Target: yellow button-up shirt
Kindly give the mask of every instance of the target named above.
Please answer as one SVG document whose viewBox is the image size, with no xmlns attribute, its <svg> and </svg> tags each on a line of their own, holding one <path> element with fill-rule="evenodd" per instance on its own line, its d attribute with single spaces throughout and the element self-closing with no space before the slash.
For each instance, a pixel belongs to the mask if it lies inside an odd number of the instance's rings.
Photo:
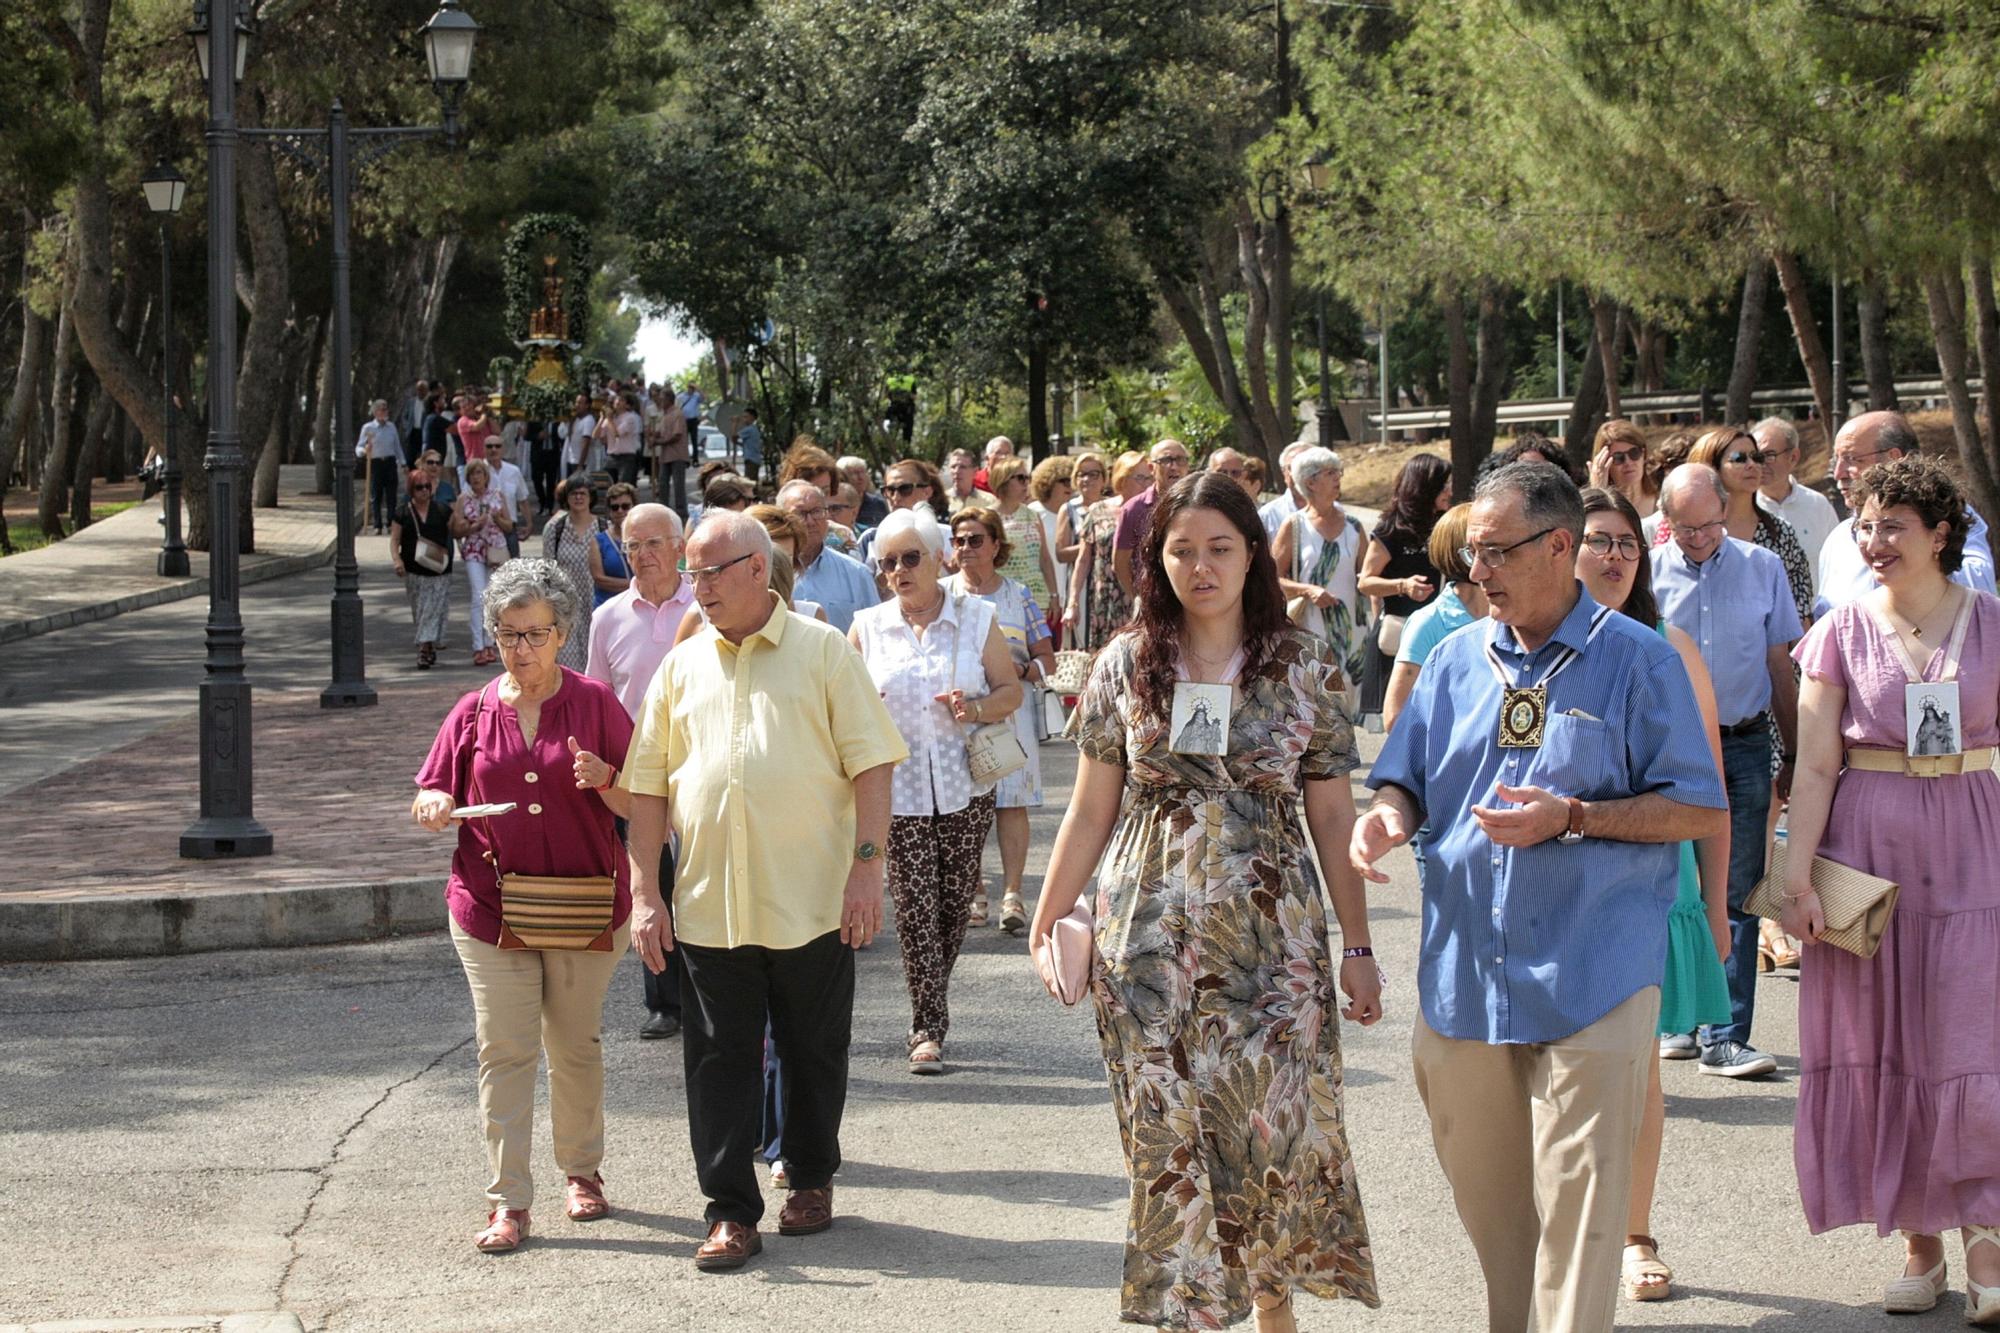
<svg viewBox="0 0 2000 1333">
<path fill-rule="evenodd" d="M 698 946 L 793 949 L 840 928 L 844 888 L 853 862 L 856 818 L 852 779 L 866 770 L 903 761 L 909 753 L 859 654 L 836 629 L 787 612 L 774 598 L 773 614 L 764 626 L 734 646 L 711 626 L 666 657 L 647 692 L 619 784 L 634 793 L 666 797 L 682 842 L 673 905 L 676 938 Z"/>
</svg>

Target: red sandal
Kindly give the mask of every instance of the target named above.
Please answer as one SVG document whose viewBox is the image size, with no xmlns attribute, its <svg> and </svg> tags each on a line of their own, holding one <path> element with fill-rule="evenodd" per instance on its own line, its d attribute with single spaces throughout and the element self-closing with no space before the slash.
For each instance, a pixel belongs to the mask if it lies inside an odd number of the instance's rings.
<svg viewBox="0 0 2000 1333">
<path fill-rule="evenodd" d="M 611 1210 L 604 1194 L 601 1173 L 588 1178 L 573 1176 L 567 1177 L 566 1196 L 566 1212 L 571 1220 L 581 1222 L 598 1220 L 608 1215 Z"/>
<path fill-rule="evenodd" d="M 529 1209 L 498 1209 L 489 1215 L 487 1227 L 475 1236 L 474 1245 L 481 1251 L 487 1253 L 505 1253 L 517 1248 L 529 1235 Z"/>
</svg>

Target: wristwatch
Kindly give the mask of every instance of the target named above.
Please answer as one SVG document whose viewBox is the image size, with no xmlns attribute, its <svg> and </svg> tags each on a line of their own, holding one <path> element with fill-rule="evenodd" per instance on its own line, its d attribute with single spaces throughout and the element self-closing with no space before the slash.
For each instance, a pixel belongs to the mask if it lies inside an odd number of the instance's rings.
<svg viewBox="0 0 2000 1333">
<path fill-rule="evenodd" d="M 880 848 L 871 841 L 863 841 L 855 848 L 855 860 L 865 863 L 875 860 L 880 854 Z"/>
<path fill-rule="evenodd" d="M 1583 841 L 1584 804 L 1580 799 L 1573 797 L 1564 797 L 1563 799 L 1569 808 L 1569 821 L 1565 831 L 1557 836 L 1556 841 L 1565 845 L 1574 845 Z"/>
</svg>

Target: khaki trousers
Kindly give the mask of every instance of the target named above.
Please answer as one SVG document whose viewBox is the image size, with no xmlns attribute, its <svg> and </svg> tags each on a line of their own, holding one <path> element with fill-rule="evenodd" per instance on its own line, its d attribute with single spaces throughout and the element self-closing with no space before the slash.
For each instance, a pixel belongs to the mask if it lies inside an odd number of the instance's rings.
<svg viewBox="0 0 2000 1333">
<path fill-rule="evenodd" d="M 629 943 L 629 925 L 618 928 L 610 952 L 505 950 L 471 937 L 454 919 L 450 930 L 473 996 L 479 1054 L 478 1090 L 492 1178 L 485 1193 L 491 1208 L 529 1209 L 534 1195 L 530 1166 L 537 1067 L 547 1052 L 555 1161 L 563 1174 L 588 1177 L 597 1172 L 604 1150 L 601 1016 L 612 976 Z"/>
<path fill-rule="evenodd" d="M 1485 1275 L 1490 1333 L 1606 1333 L 1613 1328 L 1635 1146 L 1656 1043 L 1659 988 L 1644 988 L 1592 1025 L 1555 1042 L 1505 1046 L 1441 1037 L 1418 1016 L 1413 1051 L 1416 1085 L 1431 1120 L 1435 1148 Z"/>
</svg>

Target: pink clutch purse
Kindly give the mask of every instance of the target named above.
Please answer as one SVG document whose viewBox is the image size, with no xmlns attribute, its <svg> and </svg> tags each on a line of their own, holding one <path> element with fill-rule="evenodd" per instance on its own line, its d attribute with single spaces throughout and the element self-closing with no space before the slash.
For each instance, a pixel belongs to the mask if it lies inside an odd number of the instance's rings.
<svg viewBox="0 0 2000 1333">
<path fill-rule="evenodd" d="M 1075 1006 L 1088 991 L 1094 953 L 1094 917 L 1081 897 L 1070 913 L 1055 922 L 1050 933 L 1034 942 L 1032 956 L 1039 976 L 1048 992 L 1065 1006 Z"/>
</svg>

